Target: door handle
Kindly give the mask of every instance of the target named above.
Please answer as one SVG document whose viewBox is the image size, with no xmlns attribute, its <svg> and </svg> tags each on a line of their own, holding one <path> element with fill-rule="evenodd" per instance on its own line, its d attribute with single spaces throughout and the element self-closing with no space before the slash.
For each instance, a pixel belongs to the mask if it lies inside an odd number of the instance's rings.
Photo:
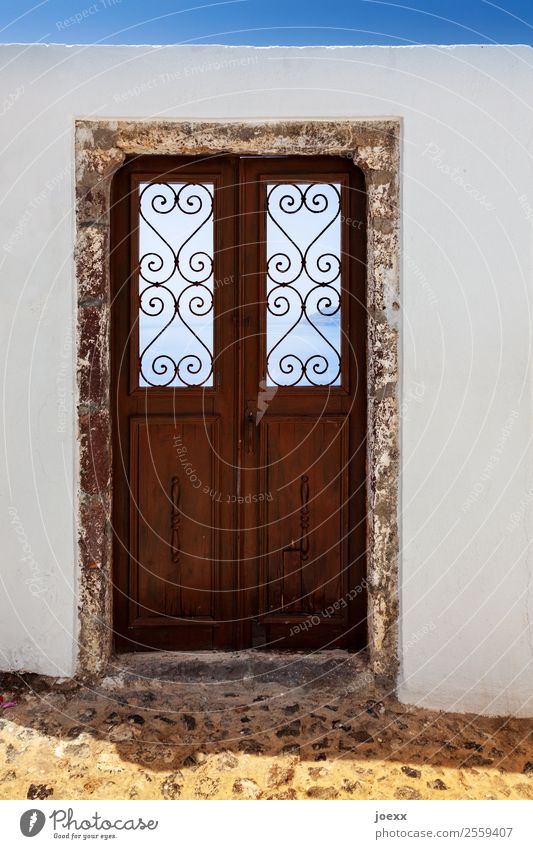
<svg viewBox="0 0 533 849">
<path fill-rule="evenodd" d="M 247 450 L 249 454 L 252 454 L 254 449 L 254 438 L 255 416 L 253 410 L 249 409 L 246 414 L 247 430 Z"/>
</svg>

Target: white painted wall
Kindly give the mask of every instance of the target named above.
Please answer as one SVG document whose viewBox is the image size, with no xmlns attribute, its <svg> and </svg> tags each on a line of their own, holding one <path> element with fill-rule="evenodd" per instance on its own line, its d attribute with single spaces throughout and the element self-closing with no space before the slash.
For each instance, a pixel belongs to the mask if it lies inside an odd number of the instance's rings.
<svg viewBox="0 0 533 849">
<path fill-rule="evenodd" d="M 0 659 L 3 667 L 67 676 L 74 672 L 76 651 L 76 569 L 72 496 L 75 478 L 72 323 L 74 311 L 73 240 L 73 122 L 75 117 L 262 118 L 403 117 L 402 168 L 403 270 L 401 589 L 401 699 L 429 706 L 494 713 L 533 714 L 533 552 L 533 414 L 530 364 L 533 218 L 533 53 L 530 47 L 287 48 L 18 46 L 0 47 L 0 176 L 1 180 L 0 233 L 3 442 L 0 493 L 2 557 L 0 592 Z"/>
</svg>

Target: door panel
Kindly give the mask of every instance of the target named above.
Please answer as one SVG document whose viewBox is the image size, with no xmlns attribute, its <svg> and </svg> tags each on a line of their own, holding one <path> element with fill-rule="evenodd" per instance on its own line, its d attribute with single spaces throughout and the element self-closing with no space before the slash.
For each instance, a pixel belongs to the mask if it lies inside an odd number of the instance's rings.
<svg viewBox="0 0 533 849">
<path fill-rule="evenodd" d="M 227 156 L 206 161 L 166 157 L 138 158 L 122 169 L 114 185 L 112 229 L 113 326 L 114 534 L 116 647 L 120 650 L 234 648 L 362 648 L 365 643 L 365 401 L 365 189 L 362 174 L 347 160 L 331 157 L 243 158 Z"/>
<path fill-rule="evenodd" d="M 236 379 L 237 361 L 233 322 L 236 307 L 235 172 L 235 163 L 222 158 L 216 162 L 156 157 L 135 159 L 120 172 L 114 187 L 113 244 L 113 360 L 115 591 L 116 646 L 120 650 L 230 648 L 234 643 L 237 525 L 236 506 L 230 496 L 236 491 L 237 441 Z M 219 439 L 223 421 L 224 439 Z"/>
<path fill-rule="evenodd" d="M 258 612 L 244 631 L 255 645 L 274 648 L 359 647 L 366 641 L 364 608 L 366 417 L 365 354 L 365 190 L 361 173 L 344 159 L 299 157 L 282 160 L 249 159 L 243 163 L 242 205 L 248 212 L 244 226 L 241 274 L 246 278 L 245 314 L 249 330 L 243 342 L 245 367 L 243 377 L 249 409 L 255 394 L 261 406 L 251 452 L 243 461 L 247 492 L 269 493 L 269 500 L 246 506 L 244 561 L 247 565 L 248 596 L 245 606 Z"/>
<path fill-rule="evenodd" d="M 216 603 L 217 571 L 214 567 L 219 543 L 218 500 L 206 496 L 205 489 L 215 493 L 219 488 L 217 452 L 219 424 L 217 417 L 206 416 L 202 419 L 177 420 L 156 418 L 132 420 L 131 459 L 131 530 L 130 549 L 135 565 L 131 616 L 133 625 L 173 625 L 177 627 L 190 618 L 217 619 Z"/>
<path fill-rule="evenodd" d="M 331 417 L 317 422 L 313 417 L 286 418 L 282 419 L 271 416 L 264 425 L 263 438 L 267 452 L 266 473 L 268 491 L 277 496 L 266 504 L 266 555 L 264 559 L 264 586 L 266 590 L 264 609 L 269 622 L 274 623 L 288 613 L 306 614 L 321 611 L 338 599 L 344 589 L 343 570 L 346 551 L 343 506 L 346 496 L 345 476 L 346 454 L 342 417 Z"/>
</svg>

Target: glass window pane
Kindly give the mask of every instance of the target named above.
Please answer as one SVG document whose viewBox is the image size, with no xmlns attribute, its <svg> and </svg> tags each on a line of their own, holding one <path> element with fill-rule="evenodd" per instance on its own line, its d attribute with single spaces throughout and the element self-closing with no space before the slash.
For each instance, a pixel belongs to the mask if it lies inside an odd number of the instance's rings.
<svg viewBox="0 0 533 849">
<path fill-rule="evenodd" d="M 174 183 L 140 183 L 139 190 L 139 323 L 140 386 L 172 387 L 213 386 L 213 202 L 214 184 Z"/>
<path fill-rule="evenodd" d="M 340 184 L 300 183 L 267 184 L 267 384 L 282 386 L 339 386 L 341 381 L 341 269 Z"/>
</svg>

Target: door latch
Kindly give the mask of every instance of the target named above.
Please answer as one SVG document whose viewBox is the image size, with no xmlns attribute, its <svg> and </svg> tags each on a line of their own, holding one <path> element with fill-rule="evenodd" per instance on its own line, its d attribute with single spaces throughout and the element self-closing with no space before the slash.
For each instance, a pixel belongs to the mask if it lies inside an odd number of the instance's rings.
<svg viewBox="0 0 533 849">
<path fill-rule="evenodd" d="M 255 417 L 254 413 L 252 409 L 248 409 L 246 416 L 247 428 L 247 450 L 249 454 L 253 453 L 254 447 L 254 439 Z"/>
</svg>

